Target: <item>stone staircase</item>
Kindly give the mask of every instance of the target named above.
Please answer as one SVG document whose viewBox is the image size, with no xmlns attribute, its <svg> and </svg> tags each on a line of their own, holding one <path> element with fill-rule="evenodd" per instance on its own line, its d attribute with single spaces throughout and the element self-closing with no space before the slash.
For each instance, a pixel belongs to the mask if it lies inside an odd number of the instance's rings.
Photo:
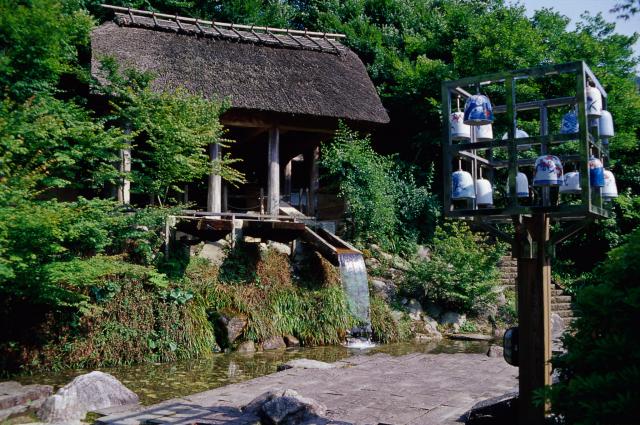
<svg viewBox="0 0 640 425">
<path fill-rule="evenodd" d="M 565 290 L 552 281 L 551 288 L 551 312 L 556 313 L 566 321 L 571 321 L 574 317 L 574 313 L 572 309 L 572 297 Z M 516 292 L 517 276 L 517 260 L 509 256 L 504 256 L 499 260 L 498 267 L 500 272 L 499 283 L 507 290 L 511 290 Z"/>
</svg>

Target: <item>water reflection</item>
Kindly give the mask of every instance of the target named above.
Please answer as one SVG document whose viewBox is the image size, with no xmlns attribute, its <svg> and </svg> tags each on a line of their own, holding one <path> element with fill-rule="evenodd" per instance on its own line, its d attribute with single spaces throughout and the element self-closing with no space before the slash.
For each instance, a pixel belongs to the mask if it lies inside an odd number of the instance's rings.
<svg viewBox="0 0 640 425">
<path fill-rule="evenodd" d="M 241 353 L 215 354 L 208 358 L 161 364 L 146 364 L 99 369 L 115 376 L 129 388 L 140 396 L 141 402 L 146 405 L 168 399 L 187 395 L 226 385 L 243 381 L 275 372 L 279 364 L 298 358 L 306 358 L 328 362 L 333 362 L 358 354 L 386 353 L 395 356 L 418 352 L 425 353 L 453 353 L 466 352 L 481 353 L 486 352 L 488 346 L 486 342 L 444 340 L 440 342 L 428 344 L 404 343 L 383 345 L 365 350 L 352 350 L 342 346 L 334 346 L 303 348 L 291 350 L 254 353 Z M 53 373 L 43 373 L 31 375 L 19 376 L 11 378 L 25 384 L 37 383 L 53 385 L 57 388 L 69 382 L 76 376 L 90 371 L 77 369 Z"/>
</svg>

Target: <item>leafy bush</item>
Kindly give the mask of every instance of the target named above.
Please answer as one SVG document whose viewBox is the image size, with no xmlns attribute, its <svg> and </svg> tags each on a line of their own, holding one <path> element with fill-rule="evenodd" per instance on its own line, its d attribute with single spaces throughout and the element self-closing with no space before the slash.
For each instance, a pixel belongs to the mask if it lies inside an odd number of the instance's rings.
<svg viewBox="0 0 640 425">
<path fill-rule="evenodd" d="M 549 388 L 548 395 L 552 408 L 567 424 L 636 424 L 640 413 L 640 408 L 637 402 L 640 398 L 640 341 L 637 327 L 640 322 L 640 287 L 637 282 L 640 271 L 640 227 L 629 236 L 627 243 L 610 251 L 607 259 L 596 268 L 589 283 L 577 289 L 575 306 L 578 316 L 572 324 L 572 332 L 565 333 L 564 342 L 567 352 L 553 360 L 554 365 L 560 373 L 560 382 Z"/>
<path fill-rule="evenodd" d="M 382 343 L 389 343 L 403 341 L 411 337 L 411 321 L 407 314 L 404 314 L 399 320 L 395 318 L 389 305 L 377 295 L 372 295 L 370 302 L 370 309 L 372 332 L 372 339 Z"/>
<path fill-rule="evenodd" d="M 498 273 L 497 262 L 502 254 L 500 247 L 486 243 L 481 235 L 473 233 L 465 223 L 452 222 L 444 224 L 436 229 L 434 238 L 431 246 L 431 259 L 413 263 L 411 270 L 407 273 L 406 284 L 408 289 L 414 291 L 424 298 L 446 306 L 452 309 L 468 313 L 477 313 L 490 304 L 495 300 Z"/>
<path fill-rule="evenodd" d="M 428 185 L 420 186 L 416 183 L 413 169 L 393 157 L 380 155 L 373 150 L 369 136 L 361 136 L 341 123 L 333 141 L 322 146 L 321 164 L 326 170 L 326 178 L 337 185 L 340 196 L 345 200 L 347 207 L 348 237 L 358 243 L 376 243 L 393 252 L 412 252 L 416 241 L 429 237 L 438 214 L 438 204 L 435 198 L 429 191 L 431 180 L 431 173 L 425 179 Z"/>
</svg>

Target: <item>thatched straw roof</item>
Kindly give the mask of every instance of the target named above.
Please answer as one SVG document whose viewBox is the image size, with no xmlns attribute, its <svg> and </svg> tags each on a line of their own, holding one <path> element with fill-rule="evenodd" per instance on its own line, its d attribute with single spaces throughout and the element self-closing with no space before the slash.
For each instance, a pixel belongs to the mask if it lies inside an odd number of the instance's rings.
<svg viewBox="0 0 640 425">
<path fill-rule="evenodd" d="M 254 112 L 303 117 L 343 119 L 364 123 L 387 123 L 389 119 L 362 62 L 355 54 L 337 41 L 324 38 L 297 37 L 232 30 L 224 32 L 210 30 L 201 31 L 194 25 L 180 24 L 181 28 L 169 21 L 161 22 L 147 18 L 136 17 L 133 23 L 127 15 L 119 15 L 115 22 L 107 22 L 92 31 L 92 73 L 100 78 L 99 63 L 100 57 L 111 56 L 124 66 L 133 67 L 141 71 L 152 71 L 156 76 L 154 87 L 160 90 L 182 87 L 209 98 L 229 98 L 233 111 Z"/>
</svg>

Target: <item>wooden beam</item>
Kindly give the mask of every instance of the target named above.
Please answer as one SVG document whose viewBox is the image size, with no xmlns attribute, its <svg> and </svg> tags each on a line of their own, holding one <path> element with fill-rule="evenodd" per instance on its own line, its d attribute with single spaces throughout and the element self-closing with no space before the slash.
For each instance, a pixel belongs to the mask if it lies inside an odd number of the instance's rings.
<svg viewBox="0 0 640 425">
<path fill-rule="evenodd" d="M 268 214 L 275 215 L 279 214 L 280 186 L 280 170 L 279 147 L 280 142 L 279 137 L 279 127 L 273 127 L 269 130 L 268 149 L 268 199 L 267 210 Z"/>
<path fill-rule="evenodd" d="M 213 163 L 218 161 L 220 157 L 220 146 L 216 143 L 211 143 L 209 146 L 209 158 L 212 163 L 212 168 L 208 180 L 207 203 L 207 211 L 217 213 L 221 212 L 221 177 L 217 172 L 217 164 Z"/>
<path fill-rule="evenodd" d="M 119 171 L 123 176 L 117 190 L 117 201 L 122 204 L 130 204 L 130 181 L 127 177 L 131 172 L 132 159 L 131 150 L 131 142 L 127 141 L 125 147 L 120 150 L 120 158 Z M 131 127 L 130 123 L 126 123 L 124 127 L 124 134 L 131 134 Z"/>
<path fill-rule="evenodd" d="M 308 203 L 310 206 L 309 210 L 307 213 L 308 216 L 315 217 L 318 206 L 317 198 L 319 189 L 319 170 L 320 148 L 321 147 L 317 146 L 312 149 L 310 156 L 310 175 L 309 198 Z"/>
<path fill-rule="evenodd" d="M 291 197 L 292 185 L 292 160 L 289 160 L 286 164 L 284 168 L 284 196 L 287 201 L 290 201 Z"/>
</svg>

